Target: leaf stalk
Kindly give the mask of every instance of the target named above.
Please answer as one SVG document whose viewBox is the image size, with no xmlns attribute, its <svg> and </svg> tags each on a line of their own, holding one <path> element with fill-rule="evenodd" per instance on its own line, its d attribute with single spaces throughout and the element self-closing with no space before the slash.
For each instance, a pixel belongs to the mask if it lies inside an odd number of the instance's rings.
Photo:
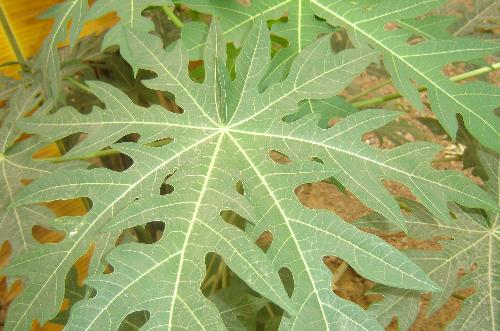
<svg viewBox="0 0 500 331">
<path fill-rule="evenodd" d="M 468 72 L 450 77 L 450 81 L 455 82 L 461 81 L 466 79 L 475 77 L 484 74 L 495 71 L 500 69 L 500 62 L 487 66 L 482 67 Z M 387 95 L 376 97 L 370 99 L 353 102 L 352 105 L 357 108 L 365 108 L 371 106 L 377 105 L 402 97 L 402 94 L 398 93 L 393 93 Z M 369 89 L 366 93 L 363 92 L 359 94 L 352 97 L 351 101 L 356 99 L 369 93 L 373 91 L 373 89 Z M 428 89 L 424 86 L 419 86 L 417 91 L 422 92 Z M 393 82 L 390 80 L 382 83 L 379 88 Z"/>
<path fill-rule="evenodd" d="M 167 16 L 172 22 L 174 25 L 180 29 L 183 28 L 184 25 L 182 21 L 175 15 L 174 10 L 175 7 L 173 8 L 169 6 L 165 5 L 166 6 L 162 6 L 163 11 L 164 11 Z"/>
</svg>

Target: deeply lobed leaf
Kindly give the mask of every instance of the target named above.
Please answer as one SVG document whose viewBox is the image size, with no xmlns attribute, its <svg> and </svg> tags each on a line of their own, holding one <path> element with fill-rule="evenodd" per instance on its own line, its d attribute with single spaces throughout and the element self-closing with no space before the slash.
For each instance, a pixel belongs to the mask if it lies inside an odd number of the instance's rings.
<svg viewBox="0 0 500 331">
<path fill-rule="evenodd" d="M 455 61 L 469 61 L 497 52 L 500 48 L 498 44 L 485 42 L 474 39 L 434 39 L 437 35 L 416 45 L 410 45 L 406 42 L 416 30 L 399 29 L 392 31 L 386 30 L 386 24 L 424 14 L 444 2 L 440 0 L 418 1 L 414 0 L 386 1 L 364 1 L 354 4 L 349 0 L 328 1 L 324 0 L 310 0 L 318 16 L 326 19 L 332 24 L 345 27 L 356 44 L 369 44 L 383 52 L 386 67 L 390 72 L 396 86 L 407 99 L 418 108 L 422 108 L 420 97 L 412 81 L 426 86 L 432 109 L 443 127 L 454 140 L 458 127 L 456 113 L 461 115 L 468 130 L 483 144 L 500 152 L 500 118 L 493 112 L 500 102 L 499 89 L 483 82 L 474 82 L 463 85 L 451 82 L 442 72 L 443 66 Z M 421 34 L 424 38 L 429 35 Z"/>
<path fill-rule="evenodd" d="M 453 224 L 445 223 L 429 214 L 417 203 L 410 201 L 404 202 L 412 212 L 407 222 L 410 236 L 419 239 L 449 238 L 440 242 L 444 249 L 440 251 L 406 251 L 410 258 L 423 268 L 430 277 L 443 288 L 442 292 L 432 294 L 427 313 L 432 314 L 444 305 L 455 291 L 460 288 L 474 288 L 474 293 L 465 299 L 457 317 L 451 322 L 449 329 L 469 329 L 496 330 L 499 322 L 499 308 L 498 299 L 500 292 L 498 274 L 498 250 L 500 246 L 499 234 L 498 213 L 491 213 L 486 216 L 476 210 L 465 211 L 457 207 L 451 208 L 455 218 Z M 384 300 L 374 303 L 369 309 L 383 325 L 389 324 L 394 315 L 398 318 L 398 324 L 402 330 L 407 330 L 416 318 L 419 309 L 420 295 L 417 291 L 397 289 L 385 286 L 378 286 L 372 291 L 383 296 Z M 486 191 L 499 196 L 499 157 L 483 150 L 481 157 L 489 178 L 486 185 Z M 391 232 L 397 230 L 385 219 L 373 215 L 355 222 L 359 227 L 369 227 Z M 462 278 L 458 275 L 461 270 L 467 273 Z"/>
<path fill-rule="evenodd" d="M 36 109 L 42 101 L 41 92 L 41 87 L 38 85 L 22 88 L 17 84 L 11 87 L 11 94 L 5 110 L 6 115 L 2 119 L 0 129 L 0 167 L 1 171 L 0 182 L 0 192 L 3 198 L 0 202 L 0 244 L 9 241 L 12 249 L 11 258 L 33 247 L 36 243 L 32 235 L 32 229 L 34 225 L 47 225 L 49 219 L 53 217 L 52 213 L 46 208 L 41 206 L 15 206 L 14 197 L 23 186 L 23 181 L 31 180 L 50 173 L 54 169 L 72 168 L 75 164 L 67 164 L 57 166 L 34 161 L 31 156 L 45 145 L 37 138 L 30 138 L 16 143 L 22 132 L 14 123 Z M 43 113 L 46 105 L 36 113 Z M 6 88 L 5 92 L 10 91 Z"/>
<path fill-rule="evenodd" d="M 69 34 L 70 46 L 73 47 L 76 43 L 83 27 L 84 20 L 83 19 L 88 9 L 88 0 L 65 0 L 65 1 L 51 8 L 40 17 L 44 19 L 54 19 L 55 23 L 52 27 L 51 31 L 44 43 L 37 59 L 37 68 L 40 69 L 41 81 L 45 89 L 46 96 L 58 101 L 61 88 L 61 64 L 57 48 L 59 43 L 66 40 L 68 33 L 68 26 L 71 21 Z"/>
<path fill-rule="evenodd" d="M 444 207 L 432 209 L 439 215 L 445 214 L 447 199 L 463 201 L 461 195 L 476 196 L 471 205 L 485 207 L 495 206 L 486 195 L 457 175 L 423 167 L 422 162 L 430 162 L 430 146 L 407 145 L 405 154 L 378 150 L 352 138 L 386 123 L 395 117 L 394 113 L 370 111 L 352 115 L 330 130 L 319 129 L 313 116 L 288 125 L 280 120 L 284 115 L 294 112 L 302 99 L 330 99 L 374 58 L 368 50 L 348 50 L 337 55 L 331 54 L 328 37 L 307 48 L 297 57 L 286 80 L 260 93 L 257 88 L 269 64 L 269 40 L 266 25 L 262 22 L 255 27 L 237 62 L 237 78 L 232 82 L 225 71 L 225 44 L 217 25 L 213 25 L 205 51 L 205 80 L 202 84 L 192 83 L 187 74 L 187 52 L 181 43 L 169 52 L 164 51 L 160 39 L 148 34 L 127 30 L 132 52 L 127 60 L 156 73 L 158 78 L 145 82 L 149 87 L 171 92 L 184 113 L 175 115 L 156 105 L 147 109 L 136 106 L 120 91 L 106 84 L 95 82 L 88 84 L 107 106 L 106 110 L 96 108 L 87 116 L 68 108 L 46 118 L 24 120 L 23 128 L 55 139 L 77 132 L 85 132 L 89 135 L 67 155 L 87 154 L 111 145 L 134 160 L 132 167 L 119 173 L 104 169 L 64 172 L 37 180 L 19 196 L 19 204 L 85 196 L 93 201 L 92 210 L 82 218 L 62 218 L 57 224 L 69 234 L 60 244 L 42 248 L 16 260 L 9 269 L 11 274 L 24 273 L 34 277 L 27 290 L 14 304 L 9 313 L 9 328 L 16 329 L 35 317 L 45 321 L 52 313 L 63 295 L 57 292 L 56 305 L 37 310 L 46 290 L 56 288 L 75 260 L 95 240 L 107 236 L 101 231 L 109 231 L 107 243 L 122 229 L 155 220 L 165 221 L 166 227 L 162 240 L 154 244 L 126 244 L 113 249 L 108 259 L 114 269 L 113 274 L 90 277 L 89 283 L 97 289 L 96 297 L 77 305 L 68 326 L 80 329 L 101 328 L 117 329 L 128 313 L 139 310 L 150 311 L 150 319 L 144 327 L 190 328 L 202 325 L 207 328 L 222 329 L 224 325 L 213 304 L 197 290 L 204 274 L 203 257 L 212 250 L 221 255 L 234 272 L 256 291 L 284 307 L 288 314 L 282 321 L 283 328 L 300 330 L 312 325 L 321 328 L 380 329 L 373 319 L 361 308 L 334 295 L 330 288 L 330 274 L 322 262 L 323 255 L 339 255 L 364 276 L 385 284 L 421 290 L 437 289 L 412 262 L 377 237 L 363 233 L 334 215 L 306 210 L 296 199 L 292 189 L 303 182 L 320 180 L 333 175 L 364 200 L 402 226 L 399 209 L 376 203 L 372 192 L 397 205 L 379 185 L 356 186 L 355 176 L 364 176 L 366 171 L 346 171 L 344 162 L 372 168 L 377 176 L 402 180 L 427 193 L 434 191 L 432 199 L 443 203 Z M 246 233 L 224 222 L 219 214 L 229 208 L 248 219 Z M 294 276 L 296 287 L 290 301 L 279 280 L 277 270 L 288 267 Z M 251 242 L 266 230 L 273 232 L 274 241 L 267 253 L 263 253 Z M 270 149 L 282 151 L 291 157 L 294 165 L 277 165 L 267 157 Z M 140 143 L 112 144 L 127 133 L 140 133 Z M 166 176 L 175 193 L 161 197 L 159 189 Z M 154 148 L 143 145 L 167 137 L 174 138 L 170 145 Z M 245 196 L 238 194 L 233 186 L 240 179 L 244 186 Z M 32 258 L 47 267 L 36 271 L 30 268 Z M 326 162 L 322 165 L 309 159 L 316 155 Z M 152 281 L 160 287 L 145 292 Z M 107 250 L 103 247 L 96 250 L 101 254 Z"/>
<path fill-rule="evenodd" d="M 130 53 L 125 31 L 128 29 L 139 31 L 146 33 L 154 30 L 154 23 L 147 18 L 142 16 L 143 10 L 150 6 L 165 6 L 171 4 L 171 0 L 98 0 L 89 10 L 85 17 L 85 21 L 97 19 L 111 12 L 115 12 L 120 17 L 120 21 L 111 28 L 106 34 L 103 41 L 102 48 L 104 49 L 114 45 L 119 45 L 121 53 Z M 137 72 L 138 68 L 134 68 L 134 71 Z"/>
</svg>

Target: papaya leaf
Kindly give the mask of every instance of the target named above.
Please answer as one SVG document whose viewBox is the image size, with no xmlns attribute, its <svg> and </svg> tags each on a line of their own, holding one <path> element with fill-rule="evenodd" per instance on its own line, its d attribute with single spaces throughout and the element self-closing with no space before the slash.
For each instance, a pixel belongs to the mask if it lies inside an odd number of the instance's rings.
<svg viewBox="0 0 500 331">
<path fill-rule="evenodd" d="M 47 174 L 56 169 L 61 169 L 74 166 L 69 164 L 52 165 L 33 160 L 31 156 L 45 145 L 37 138 L 32 138 L 16 143 L 22 132 L 15 126 L 15 122 L 37 108 L 41 102 L 41 96 L 42 90 L 38 84 L 24 89 L 15 84 L 5 110 L 6 115 L 2 120 L 0 128 L 0 166 L 1 170 L 0 185 L 0 192 L 4 198 L 0 202 L 0 244 L 8 240 L 12 248 L 11 257 L 14 257 L 34 246 L 36 242 L 32 235 L 32 226 L 37 225 L 47 225 L 49 220 L 54 216 L 47 208 L 40 206 L 15 206 L 14 197 L 23 186 L 22 180 L 31 180 Z M 38 110 L 43 114 L 43 109 Z"/>
<path fill-rule="evenodd" d="M 482 144 L 500 152 L 500 120 L 494 111 L 500 102 L 499 89 L 483 82 L 473 82 L 463 85 L 451 82 L 442 72 L 443 66 L 454 61 L 465 61 L 474 60 L 499 51 L 500 45 L 473 39 L 428 39 L 416 45 L 409 45 L 407 41 L 415 31 L 403 29 L 390 30 L 385 28 L 387 23 L 411 18 L 424 14 L 445 1 L 438 0 L 419 1 L 415 0 L 391 1 L 360 1 L 355 4 L 349 0 L 310 0 L 317 15 L 325 19 L 333 25 L 345 27 L 356 44 L 361 45 L 368 44 L 383 52 L 385 65 L 399 91 L 415 106 L 421 110 L 423 106 L 419 94 L 412 80 L 427 87 L 431 107 L 443 127 L 454 140 L 459 126 L 455 115 L 461 115 L 467 128 Z"/>
<path fill-rule="evenodd" d="M 131 29 L 147 33 L 155 29 L 152 21 L 147 18 L 142 16 L 142 11 L 150 6 L 159 6 L 171 4 L 171 0 L 99 0 L 92 6 L 85 17 L 85 21 L 97 19 L 111 12 L 115 12 L 120 17 L 120 21 L 111 28 L 106 34 L 103 41 L 102 48 L 105 49 L 114 45 L 119 45 L 121 53 L 130 53 L 130 52 L 125 33 L 126 29 Z M 137 73 L 137 67 L 133 70 Z"/>
<path fill-rule="evenodd" d="M 260 83 L 261 89 L 266 87 L 275 82 L 280 81 L 286 76 L 293 60 L 301 50 L 312 42 L 321 34 L 331 32 L 334 28 L 314 16 L 310 4 L 310 0 L 273 0 L 269 1 L 263 0 L 255 0 L 246 5 L 237 1 L 225 3 L 224 6 L 215 6 L 210 0 L 183 0 L 182 3 L 196 10 L 213 15 L 220 19 L 224 37 L 240 46 L 246 37 L 252 25 L 258 18 L 271 19 L 278 18 L 286 12 L 288 17 L 287 22 L 279 22 L 272 25 L 271 33 L 284 38 L 288 41 L 288 46 L 278 51 L 273 58 L 269 70 Z M 204 31 L 202 23 L 194 22 L 186 25 L 190 33 L 186 33 L 184 39 L 191 58 L 196 60 L 201 54 L 205 38 L 201 38 Z M 190 38 L 191 33 L 197 37 Z"/>
<path fill-rule="evenodd" d="M 449 329 L 468 329 L 497 330 L 499 321 L 499 309 L 498 298 L 500 294 L 497 263 L 500 244 L 498 236 L 500 230 L 498 222 L 499 214 L 495 212 L 484 214 L 475 210 L 465 211 L 457 207 L 451 208 L 456 221 L 452 224 L 444 223 L 431 215 L 420 205 L 412 201 L 404 201 L 406 205 L 412 213 L 407 221 L 409 236 L 418 239 L 449 238 L 440 242 L 444 249 L 439 251 L 428 250 L 422 251 L 414 250 L 405 252 L 413 261 L 422 267 L 433 280 L 443 288 L 442 292 L 432 294 L 427 313 L 431 314 L 443 306 L 458 288 L 474 288 L 474 293 L 465 299 L 457 317 L 451 323 Z M 378 285 L 371 291 L 385 298 L 371 305 L 369 311 L 376 316 L 382 325 L 388 325 L 394 316 L 398 317 L 398 324 L 402 330 L 407 330 L 416 318 L 419 309 L 420 295 L 417 291 L 399 289 L 386 286 Z M 490 152 L 483 150 L 480 156 L 488 176 L 485 188 L 489 193 L 499 196 L 499 157 Z M 380 216 L 369 216 L 357 221 L 356 225 L 360 227 L 374 228 L 388 232 L 398 231 L 389 221 Z M 466 274 L 460 279 L 459 270 L 464 270 Z"/>
<path fill-rule="evenodd" d="M 71 21 L 69 34 L 70 46 L 73 47 L 76 43 L 83 27 L 84 17 L 88 9 L 88 0 L 65 0 L 65 1 L 52 7 L 43 14 L 40 18 L 45 19 L 54 19 L 54 23 L 48 36 L 43 45 L 40 53 L 37 59 L 36 68 L 40 69 L 42 77 L 42 81 L 47 96 L 51 96 L 54 100 L 58 101 L 61 88 L 61 74 L 60 69 L 61 63 L 57 48 L 59 43 L 66 40 L 68 33 L 68 26 Z"/>
<path fill-rule="evenodd" d="M 383 178 L 405 183 L 431 212 L 445 221 L 449 221 L 447 202 L 457 202 L 466 206 L 497 210 L 496 201 L 457 172 L 434 170 L 429 164 L 438 147 L 431 144 L 408 144 L 392 150 L 380 150 L 361 142 L 361 135 L 394 120 L 398 113 L 379 110 L 364 111 L 350 115 L 330 129 L 319 129 L 316 116 L 306 116 L 292 123 L 282 122 L 284 115 L 296 112 L 301 101 L 308 99 L 330 99 L 377 57 L 370 49 L 347 50 L 334 55 L 327 36 L 307 47 L 295 58 L 287 78 L 259 92 L 259 84 L 265 76 L 271 61 L 269 32 L 263 20 L 254 26 L 236 62 L 236 79 L 230 80 L 226 66 L 226 42 L 216 20 L 211 26 L 204 54 L 205 80 L 197 84 L 188 77 L 188 52 L 181 42 L 165 52 L 160 38 L 141 31 L 125 29 L 131 53 L 123 56 L 137 67 L 154 72 L 158 77 L 144 82 L 147 87 L 172 93 L 183 114 L 172 113 L 159 106 L 144 108 L 136 105 L 120 90 L 101 82 L 88 82 L 89 88 L 106 104 L 106 109 L 95 107 L 90 114 L 84 115 L 71 108 L 62 109 L 53 115 L 23 120 L 21 125 L 26 131 L 40 134 L 50 141 L 79 132 L 87 133 L 86 138 L 66 154 L 66 158 L 84 156 L 110 147 L 131 157 L 134 165 L 122 172 L 100 169 L 63 172 L 38 179 L 18 195 L 18 205 L 86 195 L 94 204 L 85 217 L 58 219 L 57 224 L 69 234 L 62 242 L 16 259 L 7 270 L 12 274 L 27 274 L 31 283 L 10 309 L 7 324 L 10 330 L 26 324 L 30 318 L 45 319 L 55 312 L 40 305 L 47 291 L 64 287 L 60 283 L 74 261 L 95 240 L 106 233 L 115 234 L 124 229 L 158 220 L 166 223 L 163 237 L 154 244 L 129 243 L 115 247 L 105 259 L 113 268 L 111 275 L 92 275 L 86 284 L 98 290 L 96 296 L 76 304 L 68 325 L 69 329 L 117 329 L 129 313 L 147 310 L 150 316 L 143 328 L 226 329 L 217 307 L 198 290 L 205 273 L 204 256 L 212 251 L 219 254 L 234 273 L 259 294 L 284 308 L 285 314 L 281 322 L 283 329 L 331 329 L 382 330 L 373 318 L 356 304 L 337 297 L 331 290 L 331 275 L 321 259 L 326 255 L 335 255 L 347 261 L 358 273 L 381 284 L 417 290 L 434 291 L 439 290 L 413 262 L 378 237 L 362 232 L 333 214 L 305 209 L 296 199 L 294 187 L 333 176 L 369 206 L 387 217 L 401 228 L 405 228 L 404 219 L 396 202 L 380 183 Z M 245 232 L 225 222 L 220 215 L 223 210 L 232 210 L 247 220 Z M 295 287 L 290 299 L 277 274 L 283 267 L 289 268 L 294 278 Z M 264 254 L 254 242 L 264 230 L 273 233 L 273 244 Z M 292 164 L 276 164 L 269 157 L 269 150 L 277 150 L 290 157 Z M 129 132 L 141 135 L 137 143 L 114 143 Z M 161 196 L 160 187 L 165 181 L 173 187 L 173 193 Z M 239 180 L 244 186 L 244 195 L 237 192 L 235 185 Z M 33 270 L 33 258 L 47 270 Z M 170 142 L 160 147 L 147 146 L 156 141 Z M 56 304 L 63 298 L 58 292 Z"/>
</svg>

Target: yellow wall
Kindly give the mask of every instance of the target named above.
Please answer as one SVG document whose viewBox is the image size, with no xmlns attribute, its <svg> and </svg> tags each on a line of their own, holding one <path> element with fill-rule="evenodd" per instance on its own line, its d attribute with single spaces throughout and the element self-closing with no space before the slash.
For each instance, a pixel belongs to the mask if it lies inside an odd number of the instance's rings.
<svg viewBox="0 0 500 331">
<path fill-rule="evenodd" d="M 0 0 L 0 9 L 3 13 L 12 32 L 15 40 L 24 58 L 29 58 L 35 54 L 39 49 L 46 35 L 51 31 L 52 20 L 40 20 L 36 18 L 55 4 L 62 2 L 62 0 Z M 11 61 L 17 60 L 12 43 L 8 38 L 2 25 L 0 35 L 0 64 Z M 101 32 L 115 23 L 118 19 L 113 13 L 88 24 L 84 28 L 83 35 L 87 35 L 95 32 Z M 13 76 L 19 68 L 14 66 L 0 69 L 0 72 Z"/>
</svg>

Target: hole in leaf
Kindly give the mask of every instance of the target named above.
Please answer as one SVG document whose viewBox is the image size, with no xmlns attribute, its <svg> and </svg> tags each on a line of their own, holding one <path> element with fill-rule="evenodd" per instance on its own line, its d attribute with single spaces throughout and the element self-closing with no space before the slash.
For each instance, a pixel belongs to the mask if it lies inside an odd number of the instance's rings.
<svg viewBox="0 0 500 331">
<path fill-rule="evenodd" d="M 169 183 L 168 184 L 168 179 L 174 174 L 172 173 L 173 174 L 168 174 L 164 179 L 160 187 L 160 195 L 165 195 L 172 194 L 175 190 L 174 186 Z"/>
<path fill-rule="evenodd" d="M 183 108 L 176 104 L 175 99 L 175 98 L 172 94 L 164 92 L 158 91 L 156 91 L 156 92 L 158 99 L 159 105 L 161 106 L 170 112 L 178 114 L 183 114 L 184 112 Z"/>
<path fill-rule="evenodd" d="M 64 200 L 57 200 L 50 202 L 42 204 L 49 208 L 54 212 L 57 217 L 68 216 L 83 216 L 89 212 L 92 209 L 93 203 L 91 199 L 84 197 L 72 199 Z"/>
<path fill-rule="evenodd" d="M 301 203 L 306 207 L 314 209 L 325 209 L 333 212 L 342 218 L 347 221 L 352 221 L 357 219 L 370 213 L 372 211 L 355 197 L 352 193 L 347 190 L 342 191 L 337 185 L 323 181 L 322 182 L 308 183 L 300 185 L 295 189 L 295 193 Z"/>
<path fill-rule="evenodd" d="M 366 309 L 369 306 L 370 302 L 365 294 L 366 291 L 374 286 L 374 283 L 365 279 L 359 275 L 346 263 L 340 258 L 333 256 L 327 256 L 323 258 L 324 265 L 333 273 L 332 282 L 332 291 L 342 298 L 358 304 Z"/>
<path fill-rule="evenodd" d="M 164 137 L 166 138 L 159 139 L 151 143 L 147 144 L 149 148 L 150 147 L 154 147 L 153 148 L 166 146 L 167 145 L 174 141 L 175 140 L 171 137 Z"/>
<path fill-rule="evenodd" d="M 145 226 L 145 228 L 153 237 L 153 243 L 157 242 L 158 241 L 162 238 L 165 228 L 165 223 L 161 221 L 150 221 L 152 222 L 148 222 Z"/>
<path fill-rule="evenodd" d="M 271 232 L 269 231 L 264 231 L 257 239 L 255 242 L 255 244 L 265 252 L 267 252 L 273 241 L 273 236 Z"/>
<path fill-rule="evenodd" d="M 316 156 L 311 156 L 310 158 L 313 162 L 317 162 L 321 164 L 324 164 L 324 161 L 318 157 Z"/>
<path fill-rule="evenodd" d="M 97 294 L 97 290 L 93 288 L 90 288 L 88 292 L 88 295 L 89 299 L 95 298 L 95 297 Z"/>
<path fill-rule="evenodd" d="M 170 184 L 168 184 L 164 182 L 160 187 L 160 195 L 166 195 L 170 194 L 174 192 L 174 187 Z"/>
<path fill-rule="evenodd" d="M 112 170 L 116 172 L 123 172 L 130 168 L 133 164 L 134 162 L 132 158 L 126 154 L 118 153 L 118 154 L 101 157 L 101 160 L 102 166 L 110 170 Z"/>
<path fill-rule="evenodd" d="M 291 164 L 292 162 L 288 156 L 278 151 L 274 150 L 270 150 L 269 152 L 269 156 L 273 162 L 280 164 Z"/>
<path fill-rule="evenodd" d="M 144 310 L 140 311 L 136 311 L 129 314 L 127 316 L 122 322 L 117 330 L 120 331 L 137 330 L 141 328 L 149 319 L 150 318 L 150 314 L 147 310 Z"/>
<path fill-rule="evenodd" d="M 32 227 L 32 235 L 33 237 L 37 242 L 42 244 L 47 243 L 58 243 L 65 239 L 65 233 L 61 231 L 54 230 L 45 228 L 45 227 L 38 225 L 36 225 Z"/>
<path fill-rule="evenodd" d="M 114 268 L 111 264 L 107 264 L 105 268 L 103 273 L 106 274 L 112 274 L 114 272 Z"/>
<path fill-rule="evenodd" d="M 9 241 L 7 240 L 3 242 L 0 247 L 0 268 L 1 268 L 7 264 L 9 260 L 9 257 L 12 252 L 12 247 Z M 0 287 L 1 289 L 1 285 Z"/>
<path fill-rule="evenodd" d="M 224 210 L 220 212 L 220 214 L 221 218 L 227 223 L 232 225 L 242 230 L 244 230 L 246 225 L 247 220 L 241 216 L 237 213 L 231 210 Z"/>
<path fill-rule="evenodd" d="M 238 194 L 239 193 L 240 195 L 244 195 L 244 187 L 243 183 L 239 180 L 235 183 L 235 188 Z"/>
<path fill-rule="evenodd" d="M 205 71 L 203 63 L 203 61 L 199 60 L 197 61 L 190 61 L 189 64 L 189 76 L 192 81 L 196 83 L 201 83 L 204 81 L 205 75 Z"/>
<path fill-rule="evenodd" d="M 65 282 L 65 297 L 58 316 L 55 319 L 57 320 L 59 317 L 64 318 L 61 316 L 66 314 L 63 312 L 69 312 L 72 307 L 77 301 L 86 296 L 86 292 L 88 289 L 83 284 L 79 282 L 79 272 L 74 264 L 69 271 L 66 277 Z"/>
<path fill-rule="evenodd" d="M 394 22 L 389 22 L 384 25 L 384 30 L 388 31 L 392 31 L 397 30 L 401 28 L 399 25 Z"/>
<path fill-rule="evenodd" d="M 223 258 L 219 254 L 211 252 L 205 256 L 206 269 L 206 273 L 204 281 L 202 282 L 201 289 L 205 296 L 207 297 L 221 289 L 229 286 L 232 276 L 232 272 L 227 266 Z"/>
<path fill-rule="evenodd" d="M 248 7 L 250 7 L 252 5 L 252 1 L 250 0 L 237 0 L 237 2 L 243 6 Z"/>
<path fill-rule="evenodd" d="M 61 151 L 60 153 L 59 147 L 57 143 L 51 143 L 36 151 L 32 156 L 33 159 L 44 159 L 57 158 L 61 156 Z M 22 135 L 16 142 L 17 143 L 23 140 L 24 140 Z"/>
<path fill-rule="evenodd" d="M 353 45 L 350 39 L 346 30 L 342 28 L 337 29 L 333 34 L 331 40 L 332 47 L 332 51 L 336 54 L 346 49 L 353 48 Z"/>
<path fill-rule="evenodd" d="M 162 238 L 165 228 L 165 223 L 161 221 L 151 221 L 144 225 L 138 225 L 129 230 L 138 242 L 146 244 L 153 244 L 157 242 Z"/>
<path fill-rule="evenodd" d="M 382 183 L 387 190 L 394 196 L 398 197 L 402 197 L 406 199 L 416 201 L 416 197 L 412 194 L 411 190 L 404 184 L 399 182 L 387 180 L 382 180 Z"/>
<path fill-rule="evenodd" d="M 88 134 L 84 132 L 78 132 L 69 135 L 61 139 L 60 140 L 59 144 L 63 145 L 65 150 L 65 154 L 69 152 L 70 151 L 87 138 Z M 41 156 L 44 157 L 57 157 L 60 153 L 58 148 L 56 148 L 56 154 L 49 156 Z"/>
<path fill-rule="evenodd" d="M 281 280 L 282 281 L 286 291 L 290 298 L 293 294 L 294 290 L 294 279 L 292 273 L 289 268 L 285 267 L 284 267 L 279 270 L 279 276 Z"/>
<path fill-rule="evenodd" d="M 83 286 L 86 279 L 88 277 L 89 265 L 94 253 L 95 249 L 95 245 L 96 244 L 92 243 L 87 250 L 86 253 L 78 258 L 74 265 L 75 269 L 77 272 L 77 281 L 79 286 Z"/>
<path fill-rule="evenodd" d="M 407 37 L 406 43 L 409 45 L 417 45 L 425 41 L 426 40 L 422 37 L 417 35 L 413 35 L 408 38 Z"/>
</svg>

